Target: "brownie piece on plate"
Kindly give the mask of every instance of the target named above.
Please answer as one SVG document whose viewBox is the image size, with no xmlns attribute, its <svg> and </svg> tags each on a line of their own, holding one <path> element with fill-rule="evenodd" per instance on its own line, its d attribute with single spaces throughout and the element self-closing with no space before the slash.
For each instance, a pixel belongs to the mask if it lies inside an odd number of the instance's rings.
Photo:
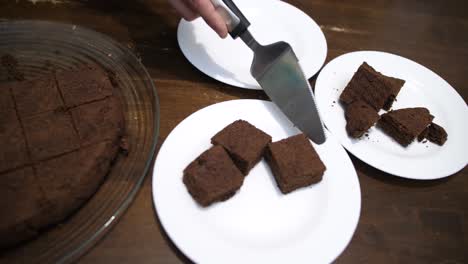
<svg viewBox="0 0 468 264">
<path fill-rule="evenodd" d="M 239 190 L 243 183 L 244 177 L 237 167 L 235 165 L 224 148 L 220 146 L 215 146 L 204 152 L 186 167 L 184 171 L 183 181 L 194 200 L 204 207 L 208 206 L 215 202 L 227 200 L 235 194 L 237 190 Z"/>
<path fill-rule="evenodd" d="M 308 139 L 304 134 L 301 134 L 276 142 L 269 144 L 266 151 L 265 157 L 276 180 L 278 186 L 282 193 L 286 194 L 298 189 L 321 181 L 326 168 Z"/>
<path fill-rule="evenodd" d="M 402 87 L 404 86 L 405 82 L 405 81 L 400 79 L 383 75 L 382 75 L 385 81 L 386 80 L 389 84 L 390 89 L 391 87 L 392 92 L 385 103 L 383 109 L 389 111 L 392 106 L 394 102 Z"/>
<path fill-rule="evenodd" d="M 358 69 L 340 96 L 340 100 L 345 106 L 350 104 L 355 101 L 360 100 L 366 103 L 377 111 L 384 109 L 390 109 L 390 108 L 404 83 L 405 81 L 394 78 L 388 77 L 378 72 L 365 62 L 358 68 Z"/>
<path fill-rule="evenodd" d="M 414 139 L 420 135 L 431 123 L 434 117 L 430 113 L 428 109 L 420 107 L 416 108 L 408 108 L 391 111 L 382 115 L 377 125 L 382 128 L 383 131 L 394 139 L 403 146 L 405 147 L 414 141 Z"/>
<path fill-rule="evenodd" d="M 243 120 L 238 120 L 229 125 L 212 137 L 211 141 L 213 145 L 220 145 L 226 149 L 234 162 L 243 174 L 247 175 L 252 168 L 260 161 L 264 153 L 264 151 L 268 143 L 272 140 L 271 136 L 247 122 Z"/>
<path fill-rule="evenodd" d="M 378 121 L 379 117 L 377 111 L 366 103 L 362 101 L 358 100 L 359 101 L 355 101 L 347 106 L 345 112 L 345 117 L 347 122 L 346 126 L 346 130 L 349 136 L 356 138 L 360 137 L 367 131 Z"/>
<path fill-rule="evenodd" d="M 427 139 L 432 142 L 441 146 L 444 145 L 448 138 L 448 135 L 444 128 L 434 123 L 432 123 L 418 136 L 418 140 L 421 141 L 425 139 Z"/>
</svg>

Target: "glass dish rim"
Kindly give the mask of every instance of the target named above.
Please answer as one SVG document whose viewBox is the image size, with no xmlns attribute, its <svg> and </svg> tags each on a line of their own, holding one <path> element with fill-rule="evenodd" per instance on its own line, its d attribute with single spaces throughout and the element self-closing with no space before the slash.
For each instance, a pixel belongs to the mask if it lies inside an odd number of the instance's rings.
<svg viewBox="0 0 468 264">
<path fill-rule="evenodd" d="M 102 40 L 115 46 L 123 51 L 140 69 L 146 78 L 143 81 L 148 84 L 151 89 L 154 104 L 152 108 L 154 115 L 154 121 L 153 131 L 149 156 L 143 168 L 142 174 L 135 183 L 134 187 L 129 193 L 122 203 L 118 206 L 107 221 L 95 231 L 93 235 L 85 240 L 75 249 L 59 257 L 57 263 L 69 263 L 78 260 L 104 237 L 118 221 L 126 211 L 134 200 L 152 166 L 157 146 L 159 134 L 160 122 L 160 105 L 158 93 L 154 81 L 146 68 L 138 57 L 127 47 L 118 41 L 110 37 L 105 34 L 84 26 L 58 21 L 23 19 L 0 19 L 0 28 L 12 26 L 16 25 L 39 24 L 44 27 L 51 26 L 58 28 L 68 28 L 73 27 L 73 30 L 78 30 L 82 32 L 94 35 Z"/>
</svg>

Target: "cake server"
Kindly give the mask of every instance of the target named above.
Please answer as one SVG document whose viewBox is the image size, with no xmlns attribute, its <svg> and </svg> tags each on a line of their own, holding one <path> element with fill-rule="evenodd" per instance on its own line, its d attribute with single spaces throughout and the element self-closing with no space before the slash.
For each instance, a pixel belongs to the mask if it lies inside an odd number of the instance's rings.
<svg viewBox="0 0 468 264">
<path fill-rule="evenodd" d="M 282 41 L 263 46 L 257 42 L 248 29 L 250 23 L 232 0 L 211 0 L 217 11 L 224 19 L 227 25 L 231 37 L 235 39 L 239 37 L 245 42 L 254 53 L 254 58 L 250 70 L 251 74 L 257 81 L 271 100 L 275 103 L 294 125 L 304 133 L 313 141 L 318 144 L 324 143 L 326 139 L 321 119 L 317 109 L 312 90 L 308 81 L 305 77 L 294 52 L 289 44 Z"/>
</svg>

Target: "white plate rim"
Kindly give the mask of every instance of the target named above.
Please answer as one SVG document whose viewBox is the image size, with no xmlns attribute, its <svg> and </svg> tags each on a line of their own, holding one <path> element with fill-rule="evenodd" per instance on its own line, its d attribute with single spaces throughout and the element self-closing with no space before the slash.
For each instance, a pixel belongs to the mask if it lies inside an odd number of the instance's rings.
<svg viewBox="0 0 468 264">
<path fill-rule="evenodd" d="M 453 87 L 445 80 L 432 70 L 412 60 L 399 55 L 394 54 L 382 51 L 377 51 L 366 50 L 351 52 L 338 56 L 326 64 L 321 71 L 317 78 L 315 86 L 315 94 L 319 110 L 323 113 L 328 111 L 330 102 L 327 101 L 326 90 L 331 88 L 327 86 L 323 83 L 327 83 L 326 78 L 329 78 L 332 70 L 336 70 L 335 65 L 344 60 L 357 58 L 363 60 L 370 57 L 386 57 L 395 59 L 424 71 L 430 75 L 442 84 L 443 89 L 447 89 L 447 93 L 455 99 L 458 104 L 464 103 L 463 99 Z M 451 176 L 463 169 L 468 164 L 468 151 L 465 151 L 465 162 L 460 162 L 455 166 L 450 169 L 446 169 L 443 173 L 431 173 L 433 170 L 427 169 L 423 172 L 430 174 L 419 175 L 417 170 L 406 170 L 397 164 L 393 165 L 388 163 L 383 162 L 376 157 L 371 156 L 356 150 L 350 142 L 349 137 L 344 138 L 338 135 L 334 128 L 329 127 L 331 122 L 327 115 L 323 115 L 323 121 L 325 125 L 343 146 L 348 151 L 362 161 L 375 168 L 394 176 L 416 180 L 435 180 Z M 468 112 L 459 113 L 468 120 Z M 336 108 L 341 107 L 338 102 L 338 98 L 334 98 L 336 101 Z M 428 166 L 435 166 L 431 162 Z M 468 147 L 467 142 L 463 143 Z M 450 141 L 450 133 L 449 138 Z"/>
<path fill-rule="evenodd" d="M 275 3 L 292 9 L 305 19 L 307 19 L 311 27 L 319 33 L 316 37 L 319 39 L 324 48 L 319 54 L 321 55 L 315 66 L 311 66 L 310 60 L 316 58 L 316 56 L 310 56 L 302 60 L 299 56 L 299 59 L 305 76 L 308 80 L 318 73 L 323 66 L 326 60 L 328 52 L 328 44 L 325 36 L 319 24 L 303 11 L 289 3 L 277 0 L 258 0 L 254 2 L 262 1 L 271 3 L 272 2 L 277 2 Z M 258 84 L 252 85 L 226 77 L 222 74 L 217 74 L 207 69 L 198 63 L 190 51 L 189 44 L 186 44 L 183 40 L 184 29 L 191 23 L 183 19 L 181 19 L 178 24 L 177 33 L 177 40 L 179 48 L 186 59 L 198 70 L 207 76 L 221 82 L 238 88 L 256 90 L 261 90 L 261 88 Z M 230 36 L 226 37 L 230 39 Z M 277 40 L 281 42 L 281 39 Z M 248 65 L 249 69 L 250 65 Z"/>
<path fill-rule="evenodd" d="M 227 256 L 221 256 L 221 258 L 209 259 L 201 259 L 192 251 L 184 245 L 174 236 L 173 231 L 175 230 L 168 230 L 168 224 L 167 220 L 164 216 L 164 212 L 161 214 L 161 203 L 158 194 L 158 189 L 157 178 L 157 174 L 159 165 L 158 160 L 160 153 L 164 151 L 165 145 L 170 139 L 171 133 L 166 139 L 161 147 L 153 169 L 152 186 L 153 203 L 155 207 L 155 212 L 163 228 L 170 239 L 184 255 L 197 263 L 219 263 L 219 261 Z M 331 259 L 326 261 L 332 262 L 344 251 L 351 241 L 357 228 L 361 212 L 361 190 L 358 178 L 357 173 L 351 160 L 341 145 L 335 140 L 331 134 L 327 132 L 328 136 L 328 140 L 334 140 L 333 144 L 339 149 L 344 158 L 344 167 L 349 166 L 347 167 L 353 168 L 348 176 L 353 178 L 354 184 L 353 188 L 356 188 L 353 195 L 358 195 L 350 200 L 356 199 L 355 208 L 347 208 L 344 210 L 354 210 L 354 215 L 352 215 L 348 225 L 353 230 L 347 230 L 350 234 L 345 241 L 341 241 L 342 247 L 337 250 Z M 267 101 L 252 99 L 241 99 L 239 100 L 235 100 L 227 101 L 208 106 L 199 110 L 188 117 L 176 126 L 173 131 L 177 130 L 184 122 L 190 118 L 194 118 L 197 114 L 203 111 L 207 111 L 216 106 L 242 102 L 243 103 L 268 103 L 272 105 L 272 103 Z M 231 259 L 232 260 L 226 261 L 230 263 L 237 263 Z M 305 263 L 310 263 L 308 259 Z M 224 264 L 226 262 L 224 258 Z"/>
</svg>

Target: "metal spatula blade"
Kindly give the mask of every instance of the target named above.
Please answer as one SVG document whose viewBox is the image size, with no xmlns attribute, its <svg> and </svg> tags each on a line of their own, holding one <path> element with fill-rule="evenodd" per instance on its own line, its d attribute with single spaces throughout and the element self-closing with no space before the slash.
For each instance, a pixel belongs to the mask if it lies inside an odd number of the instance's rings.
<svg viewBox="0 0 468 264">
<path fill-rule="evenodd" d="M 312 90 L 309 83 L 306 78 L 290 45 L 285 42 L 278 42 L 270 45 L 262 46 L 253 37 L 248 30 L 250 24 L 243 14 L 231 0 L 212 0 L 219 13 L 224 17 L 227 23 L 230 34 L 233 38 L 240 37 L 251 49 L 254 53 L 254 57 L 251 68 L 251 73 L 269 97 L 275 103 L 294 125 L 298 128 L 317 144 L 323 144 L 326 139 L 321 119 L 317 109 Z"/>
</svg>

